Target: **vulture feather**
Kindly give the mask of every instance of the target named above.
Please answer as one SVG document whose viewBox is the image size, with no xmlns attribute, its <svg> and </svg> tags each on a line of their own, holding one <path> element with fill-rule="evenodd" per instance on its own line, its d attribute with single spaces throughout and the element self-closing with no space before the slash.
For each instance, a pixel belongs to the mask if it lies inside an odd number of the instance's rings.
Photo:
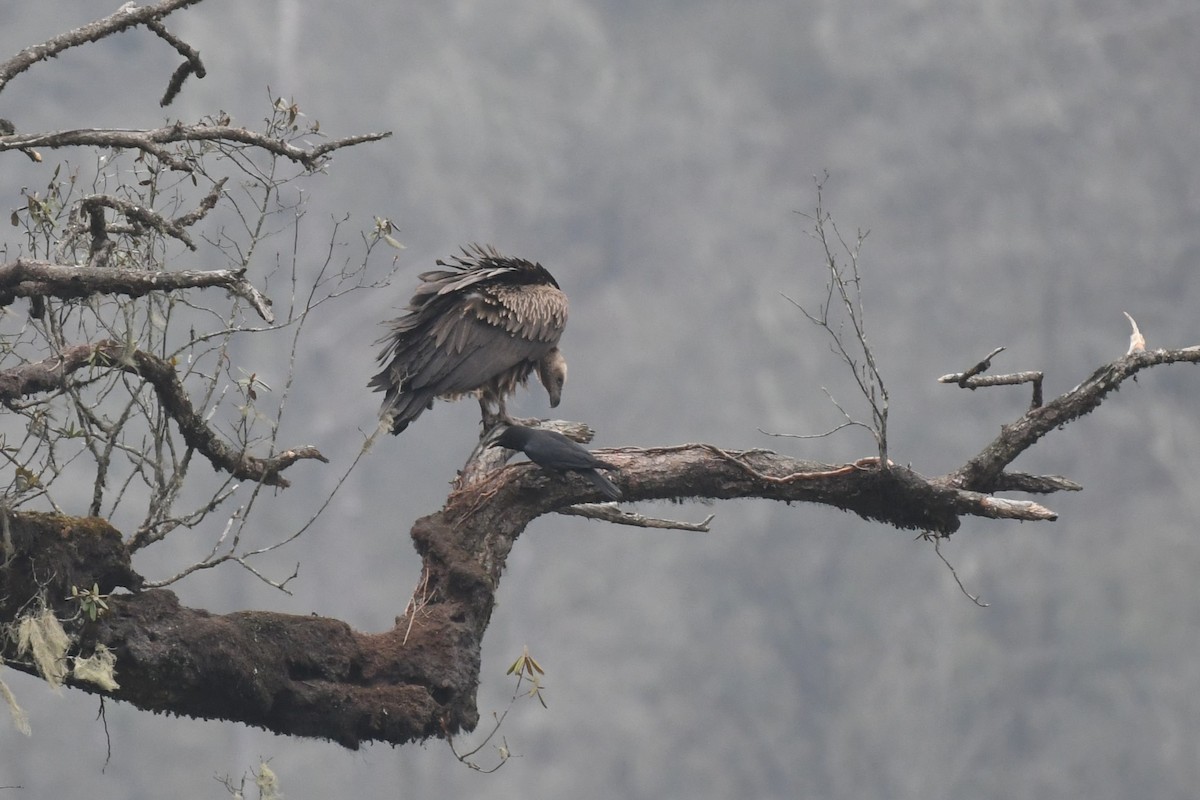
<svg viewBox="0 0 1200 800">
<path fill-rule="evenodd" d="M 494 247 L 473 245 L 448 261 L 437 260 L 439 269 L 423 273 L 404 315 L 386 323 L 390 331 L 375 344 L 384 346 L 377 359 L 384 368 L 371 379 L 369 386 L 386 394 L 379 415 L 390 420 L 391 433 L 399 434 L 438 398 L 453 399 L 477 392 L 486 424 L 495 419 L 490 408 L 495 405 L 498 419 L 509 421 L 504 400 L 535 371 L 549 396 L 551 408 L 558 405 L 566 375 L 566 361 L 556 346 L 566 325 L 568 302 L 552 275 L 540 264 L 501 255 Z"/>
</svg>

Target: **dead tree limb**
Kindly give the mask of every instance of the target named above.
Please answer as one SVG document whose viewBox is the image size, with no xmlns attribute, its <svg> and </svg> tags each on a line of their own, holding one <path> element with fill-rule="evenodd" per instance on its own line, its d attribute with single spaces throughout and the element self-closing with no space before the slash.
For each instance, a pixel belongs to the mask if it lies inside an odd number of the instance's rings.
<svg viewBox="0 0 1200 800">
<path fill-rule="evenodd" d="M 135 149 L 154 156 L 174 170 L 192 172 L 193 166 L 164 145 L 185 142 L 221 142 L 256 148 L 286 158 L 311 170 L 319 169 L 329 154 L 336 150 L 389 137 L 391 132 L 367 133 L 330 140 L 311 147 L 303 147 L 247 129 L 225 125 L 186 125 L 178 123 L 168 127 L 146 130 L 87 129 L 42 133 L 19 133 L 0 137 L 0 151 L 41 147 L 50 149 L 81 146 Z"/>
<path fill-rule="evenodd" d="M 29 394 L 63 389 L 73 373 L 86 367 L 118 369 L 141 377 L 152 386 L 164 411 L 175 421 L 186 444 L 206 457 L 213 466 L 238 478 L 286 489 L 290 484 L 280 473 L 298 460 L 312 459 L 328 462 L 315 447 L 292 448 L 270 458 L 258 457 L 236 450 L 219 437 L 195 410 L 174 368 L 169 362 L 147 353 L 129 348 L 110 339 L 94 344 L 81 344 L 66 349 L 60 355 L 0 372 L 0 402 L 11 403 Z"/>
<path fill-rule="evenodd" d="M 175 238 L 193 251 L 198 249 L 183 225 L 174 220 L 170 220 L 153 210 L 111 195 L 93 195 L 80 202 L 80 212 L 89 216 L 92 222 L 90 229 L 96 231 L 98 224 L 103 231 L 103 208 L 112 208 L 132 223 L 129 233 L 139 235 L 147 228 L 155 230 L 164 235 Z M 101 222 L 94 222 L 98 216 Z"/>
<path fill-rule="evenodd" d="M 185 270 L 169 272 L 61 265 L 38 260 L 18 259 L 0 266 L 0 306 L 8 305 L 19 297 L 55 297 L 60 299 L 79 298 L 100 294 L 139 297 L 155 292 L 166 292 L 190 288 L 222 288 L 246 300 L 265 321 L 272 322 L 271 301 L 246 279 L 244 269 Z"/>
<path fill-rule="evenodd" d="M 1014 373 L 988 376 L 979 374 L 990 365 L 990 358 L 1005 348 L 998 348 L 989 357 L 965 372 L 947 374 L 938 378 L 939 383 L 953 383 L 961 388 L 974 389 L 1005 385 L 1017 385 L 1030 382 L 1033 386 L 1030 409 L 1038 409 L 1043 403 L 1043 373 L 1039 371 L 1025 371 Z"/>
<path fill-rule="evenodd" d="M 201 0 L 162 0 L 161 2 L 140 6 L 128 2 L 111 15 L 54 37 L 40 44 L 23 49 L 11 58 L 0 64 L 0 93 L 10 80 L 35 64 L 50 59 L 70 48 L 98 41 L 113 34 L 136 26 L 157 23 L 164 17 L 179 9 L 198 3 Z"/>
<path fill-rule="evenodd" d="M 1098 407 L 1106 395 L 1117 389 L 1123 381 L 1146 368 L 1162 364 L 1183 363 L 1200 363 L 1200 346 L 1169 350 L 1136 350 L 1098 369 L 1081 384 L 1042 407 L 1032 409 L 1012 423 L 1003 427 L 1001 434 L 978 454 L 957 470 L 938 480 L 938 484 L 979 492 L 997 491 L 1004 483 L 1004 468 L 1048 433 L 1066 425 Z"/>
</svg>

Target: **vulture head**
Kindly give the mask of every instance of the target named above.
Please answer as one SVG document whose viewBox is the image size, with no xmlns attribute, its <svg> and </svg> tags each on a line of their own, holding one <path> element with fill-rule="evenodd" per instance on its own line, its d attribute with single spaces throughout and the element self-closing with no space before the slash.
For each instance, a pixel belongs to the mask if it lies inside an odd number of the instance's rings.
<svg viewBox="0 0 1200 800">
<path fill-rule="evenodd" d="M 567 362 L 559 349 L 555 347 L 537 363 L 536 369 L 538 377 L 548 394 L 550 407 L 555 408 L 560 404 L 562 390 L 567 378 Z"/>
</svg>

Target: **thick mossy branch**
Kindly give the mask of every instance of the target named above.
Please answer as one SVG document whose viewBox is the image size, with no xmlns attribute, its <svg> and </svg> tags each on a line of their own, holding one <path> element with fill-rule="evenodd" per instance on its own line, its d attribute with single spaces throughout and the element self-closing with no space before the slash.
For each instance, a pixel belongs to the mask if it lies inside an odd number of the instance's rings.
<svg viewBox="0 0 1200 800">
<path fill-rule="evenodd" d="M 68 675 L 67 683 L 152 711 L 242 722 L 283 734 L 332 739 L 349 748 L 374 739 L 399 744 L 475 728 L 475 697 L 482 632 L 477 615 L 458 613 L 458 601 L 427 604 L 413 622 L 380 634 L 359 634 L 341 621 L 307 615 L 247 612 L 218 615 L 181 606 L 174 594 L 163 589 L 113 595 L 119 588 L 136 589 L 143 580 L 129 568 L 129 554 L 117 532 L 101 519 L 19 513 L 7 517 L 12 553 L 0 566 L 0 616 L 8 625 L 37 603 L 44 603 L 64 624 L 71 637 L 70 656 L 88 656 L 102 644 L 115 655 L 118 688 L 106 690 Z M 96 585 L 109 607 L 92 622 L 72 598 L 71 587 Z M 36 675 L 35 664 L 17 655 L 13 640 L 0 636 L 0 654 L 8 666 Z"/>
<path fill-rule="evenodd" d="M 83 644 L 85 650 L 93 641 L 106 644 L 116 655 L 120 690 L 109 694 L 146 710 L 241 722 L 288 735 L 331 739 L 351 749 L 372 740 L 402 744 L 475 726 L 474 697 L 477 668 L 462 660 L 462 652 L 477 649 L 470 638 L 458 632 L 461 626 L 430 611 L 409 630 L 398 628 L 382 634 L 361 634 L 336 619 L 255 611 L 218 615 L 181 606 L 174 594 L 164 589 L 111 599 L 112 612 L 103 616 Z"/>
<path fill-rule="evenodd" d="M 0 622 L 10 622 L 35 599 L 41 596 L 51 605 L 64 603 L 71 595 L 70 587 L 99 587 L 100 592 L 107 594 L 116 588 L 138 589 L 143 580 L 134 572 L 120 533 L 103 519 L 68 517 L 53 514 L 29 512 L 14 513 L 0 510 L 0 524 L 3 530 L 3 548 L 0 553 Z"/>
</svg>

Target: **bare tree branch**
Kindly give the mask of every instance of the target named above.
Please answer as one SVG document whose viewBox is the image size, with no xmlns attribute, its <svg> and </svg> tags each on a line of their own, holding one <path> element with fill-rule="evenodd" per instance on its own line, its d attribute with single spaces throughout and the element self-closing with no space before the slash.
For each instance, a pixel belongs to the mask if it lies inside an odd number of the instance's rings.
<svg viewBox="0 0 1200 800">
<path fill-rule="evenodd" d="M 827 395 L 846 420 L 846 424 L 812 438 L 829 435 L 845 427 L 856 426 L 868 430 L 876 441 L 880 463 L 889 464 L 887 431 L 889 404 L 889 395 L 867 336 L 859 261 L 862 247 L 869 232 L 859 230 L 853 245 L 848 243 L 823 204 L 824 179 L 829 177 L 827 171 L 823 179 L 816 179 L 817 204 L 813 214 L 802 214 L 814 224 L 811 235 L 821 247 L 827 273 L 826 296 L 815 313 L 810 313 L 802 304 L 781 293 L 784 298 L 798 309 L 809 321 L 825 330 L 831 341 L 831 350 L 838 355 L 848 367 L 860 392 L 871 410 L 871 424 L 854 419 L 825 389 Z M 854 340 L 850 342 L 843 330 L 844 321 L 848 321 Z M 848 262 L 841 264 L 836 251 L 839 247 Z M 845 320 L 834 320 L 837 313 L 844 315 Z"/>
<path fill-rule="evenodd" d="M 175 143 L 201 141 L 234 143 L 257 148 L 286 158 L 311 170 L 319 169 L 326 156 L 335 150 L 390 137 L 390 132 L 367 133 L 330 140 L 309 148 L 299 147 L 282 139 L 269 137 L 248 129 L 223 125 L 187 125 L 177 123 L 169 127 L 146 130 L 84 129 L 46 133 L 16 134 L 0 137 L 0 151 L 38 147 L 53 148 L 84 146 L 137 149 L 155 156 L 173 169 L 190 172 L 194 168 L 163 145 Z"/>
<path fill-rule="evenodd" d="M 189 270 L 170 272 L 72 266 L 25 259 L 0 265 L 0 306 L 7 305 L 19 297 L 36 297 L 79 298 L 97 294 L 118 294 L 136 298 L 155 292 L 166 292 L 189 288 L 223 288 L 245 299 L 267 323 L 274 321 L 270 300 L 245 279 L 245 269 Z"/>
<path fill-rule="evenodd" d="M 143 378 L 155 389 L 162 408 L 176 423 L 187 445 L 202 453 L 214 466 L 236 477 L 282 488 L 291 484 L 278 473 L 300 460 L 313 459 L 328 463 L 326 458 L 313 446 L 289 449 L 271 458 L 260 458 L 236 451 L 223 441 L 196 412 L 172 365 L 168 362 L 146 353 L 129 349 L 118 342 L 106 340 L 98 343 L 77 345 L 64 350 L 60 355 L 0 372 L 0 402 L 10 403 L 27 394 L 64 388 L 70 375 L 81 368 L 92 365 L 119 369 Z"/>
<path fill-rule="evenodd" d="M 1026 371 L 1004 375 L 984 376 L 980 374 L 990 368 L 992 359 L 1004 350 L 1004 347 L 997 347 L 983 360 L 964 372 L 944 375 L 938 378 L 939 383 L 955 383 L 961 388 L 973 389 L 1003 385 L 1017 385 L 1023 383 L 1032 383 L 1033 387 L 1030 408 L 1035 409 L 1043 405 L 1043 373 L 1039 371 Z"/>
<path fill-rule="evenodd" d="M 956 569 L 941 551 L 941 539 L 936 537 L 932 537 L 935 553 L 938 557 L 949 570 L 961 592 L 976 605 L 982 608 L 988 607 L 988 603 L 982 602 L 978 595 L 973 595 L 968 591 L 957 573 Z"/>
<path fill-rule="evenodd" d="M 144 228 L 149 228 L 176 239 L 193 251 L 198 249 L 184 227 L 200 219 L 214 206 L 224 180 L 206 197 L 199 209 L 178 220 L 169 220 L 153 210 L 111 195 L 93 195 L 82 200 L 80 204 L 80 213 L 90 217 L 90 229 L 93 233 L 93 239 L 103 239 L 107 229 L 104 224 L 103 207 L 112 208 L 132 222 L 134 227 L 130 232 L 139 236 Z"/>
<path fill-rule="evenodd" d="M 988 493 L 997 490 L 1004 468 L 1045 435 L 1094 410 L 1108 393 L 1118 388 L 1123 381 L 1145 368 L 1162 364 L 1181 363 L 1200 363 L 1200 345 L 1176 350 L 1136 350 L 1098 369 L 1081 384 L 1042 407 L 1032 409 L 1016 421 L 1003 427 L 1001 434 L 977 455 L 960 468 L 938 480 L 938 484 Z"/>
<path fill-rule="evenodd" d="M 476 727 L 481 645 L 511 549 L 533 519 L 556 512 L 644 527 L 707 531 L 713 516 L 698 524 L 656 519 L 602 503 L 599 489 L 576 474 L 551 472 L 529 463 L 505 467 L 503 453 L 481 438 L 441 509 L 413 523 L 410 535 L 424 566 L 411 602 L 389 631 L 360 634 L 336 619 L 255 611 L 219 615 L 184 607 L 172 592 L 152 587 L 132 568 L 131 554 L 182 522 L 171 510 L 194 452 L 236 479 L 253 481 L 249 500 L 230 516 L 210 555 L 169 580 L 221 563 L 235 562 L 280 589 L 295 575 L 272 581 L 246 561 L 298 537 L 317 517 L 282 542 L 242 552 L 240 543 L 249 507 L 265 486 L 288 486 L 281 472 L 300 459 L 325 459 L 314 447 L 283 449 L 268 459 L 249 455 L 257 375 L 230 382 L 229 346 L 240 307 L 218 314 L 217 342 L 181 378 L 173 359 L 154 355 L 166 341 L 155 326 L 176 304 L 152 293 L 220 286 L 247 298 L 269 320 L 269 302 L 236 270 L 168 272 L 162 235 L 191 243 L 187 229 L 223 196 L 219 182 L 194 211 L 172 220 L 115 192 L 83 200 L 91 240 L 86 267 L 53 263 L 76 260 L 83 231 L 55 175 L 48 198 L 23 211 L 30 239 L 53 261 L 22 259 L 0 266 L 0 301 L 113 294 L 151 298 L 140 304 L 48 304 L 13 355 L 27 362 L 0 372 L 0 401 L 15 409 L 26 395 L 64 392 L 70 420 L 64 423 L 35 402 L 19 407 L 42 463 L 56 465 L 64 443 L 81 437 L 97 464 L 90 518 L 69 516 L 45 494 L 54 513 L 17 512 L 0 503 L 0 623 L 11 625 L 36 604 L 44 604 L 67 632 L 71 657 L 86 657 L 104 647 L 116 657 L 121 682 L 105 688 L 68 675 L 70 684 L 150 710 L 243 722 L 288 735 L 328 738 L 352 748 L 372 739 L 397 744 L 453 735 Z M 875 436 L 879 456 L 831 466 L 759 449 L 737 450 L 706 444 L 600 450 L 627 501 L 752 498 L 829 505 L 897 528 L 919 530 L 936 543 L 960 529 L 964 516 L 1051 522 L 1057 514 L 1038 502 L 994 496 L 1001 490 L 1043 494 L 1080 489 L 1066 477 L 1005 471 L 1012 461 L 1046 435 L 1091 411 L 1124 380 L 1150 365 L 1200 361 L 1200 347 L 1147 352 L 1135 324 L 1130 351 L 1045 407 L 1031 409 L 957 471 L 932 479 L 887 459 L 888 395 L 865 334 L 858 256 L 865 233 L 847 243 L 822 207 L 819 186 L 813 235 L 821 244 L 829 281 L 823 305 L 807 318 L 825 328 L 872 410 L 869 428 Z M 247 207 L 232 206 L 247 234 L 247 246 L 221 233 L 208 240 L 240 266 L 263 237 L 281 185 L 270 169 L 261 175 L 254 154 L 267 153 L 317 170 L 340 147 L 384 138 L 377 132 L 301 147 L 295 123 L 298 109 L 277 102 L 266 135 L 230 126 L 227 119 L 148 130 L 80 130 L 22 135 L 0 120 L 0 151 L 82 146 L 135 149 L 156 156 L 137 167 L 156 188 L 161 165 L 201 173 L 206 150 L 218 150 L 251 178 L 260 193 Z M 0 91 L 13 76 L 66 49 L 142 23 L 186 59 L 169 82 L 167 103 L 190 74 L 204 75 L 199 55 L 160 24 L 162 16 L 199 0 L 165 0 L 145 7 L 126 5 L 114 15 L 22 52 L 0 66 Z M 100 516 L 104 485 L 112 479 L 118 499 L 135 479 L 143 480 L 157 503 L 134 535 L 125 537 Z M 215 409 L 231 385 L 245 397 L 236 446 L 218 436 L 196 409 Z M 111 233 L 134 235 L 145 271 L 107 268 Z M 5 448 L 3 456 L 14 469 L 13 497 L 29 498 L 39 477 L 19 449 Z M 8 666 L 36 674 L 37 668 L 0 630 L 0 656 Z M 983 375 L 996 352 L 952 380 L 967 389 L 1001 382 Z M 196 525 L 237 490 L 223 474 L 222 485 L 191 518 Z M 310 295 L 296 315 L 293 360 L 303 319 L 322 301 Z M 127 474 L 116 478 L 108 469 L 114 450 L 134 462 Z M 128 231 L 105 225 L 104 208 L 113 208 L 130 222 Z M 590 428 L 558 421 L 552 427 L 587 442 Z M 79 330 L 102 341 L 67 346 Z M 205 385 L 193 404 L 182 382 Z M 144 424 L 137 438 L 122 429 L 132 419 Z M 273 425 L 265 447 L 277 452 L 278 427 Z M 105 317 L 114 305 L 126 316 L 116 322 Z M 845 322 L 859 343 L 839 337 Z M 194 334 L 180 352 L 196 353 Z M 1035 406 L 1040 406 L 1040 373 L 1035 381 Z M 155 189 L 128 196 L 157 198 Z"/>
<path fill-rule="evenodd" d="M 1015 472 L 1001 472 L 995 480 L 994 492 L 1008 492 L 1012 491 L 1035 494 L 1047 494 L 1062 491 L 1081 491 L 1083 486 L 1062 476 L 1052 475 L 1033 475 Z"/>
<path fill-rule="evenodd" d="M 122 6 L 113 14 L 52 38 L 40 44 L 23 49 L 11 58 L 0 64 L 0 93 L 10 80 L 35 64 L 50 59 L 70 48 L 98 41 L 117 32 L 139 25 L 155 22 L 177 10 L 200 2 L 200 0 L 163 0 L 157 3 L 140 6 L 130 2 Z"/>
<path fill-rule="evenodd" d="M 200 79 L 205 78 L 206 72 L 198 52 L 193 48 L 169 32 L 158 17 L 147 21 L 146 26 L 169 44 L 184 57 L 184 61 L 173 74 L 160 102 L 160 106 L 164 107 L 170 104 L 177 95 L 189 75 L 194 74 Z"/>
<path fill-rule="evenodd" d="M 996 497 L 992 495 L 963 490 L 955 495 L 955 509 L 962 514 L 997 519 L 1012 519 L 1024 521 L 1054 521 L 1058 519 L 1057 513 L 1035 502 Z"/>
<path fill-rule="evenodd" d="M 951 373 L 939 377 L 938 382 L 956 384 L 962 388 L 973 389 L 1004 385 L 1018 385 L 1024 383 L 1037 382 L 1043 380 L 1043 373 L 1039 371 L 1021 371 L 1023 372 L 995 375 L 980 375 L 976 373 Z"/>
<path fill-rule="evenodd" d="M 958 380 L 959 386 L 965 388 L 965 382 L 967 379 L 980 374 L 990 369 L 992 359 L 1007 348 L 1001 346 L 994 349 L 982 360 L 965 372 L 960 375 Z"/>
</svg>

